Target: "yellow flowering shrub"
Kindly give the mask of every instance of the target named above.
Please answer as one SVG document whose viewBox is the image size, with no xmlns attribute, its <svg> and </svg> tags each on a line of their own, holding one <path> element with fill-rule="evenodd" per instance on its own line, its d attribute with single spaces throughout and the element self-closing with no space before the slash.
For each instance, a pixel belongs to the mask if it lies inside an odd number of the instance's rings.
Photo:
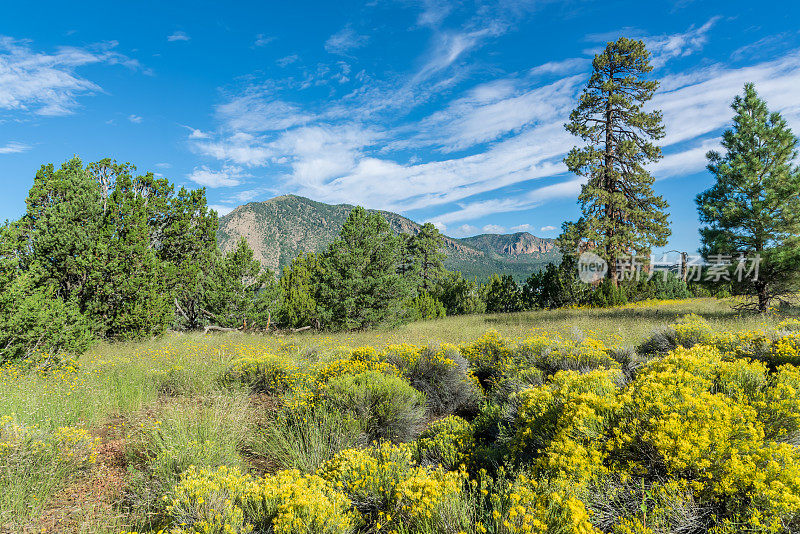
<svg viewBox="0 0 800 534">
<path fill-rule="evenodd" d="M 64 426 L 51 429 L 21 424 L 15 416 L 1 416 L 0 421 L 0 523 L 10 531 L 17 531 L 12 522 L 15 517 L 24 518 L 40 511 L 51 495 L 82 470 L 90 468 L 96 461 L 98 440 L 91 437 L 84 428 L 73 426 Z"/>
<path fill-rule="evenodd" d="M 560 370 L 586 370 L 600 368 L 619 368 L 620 366 L 609 354 L 609 350 L 602 341 L 591 338 L 586 338 L 578 341 L 564 338 L 556 333 L 542 333 L 542 334 L 528 338 L 514 348 L 513 353 L 513 358 L 517 365 L 524 368 L 532 366 L 539 368 L 547 374 L 553 374 Z"/>
<path fill-rule="evenodd" d="M 724 516 L 737 518 L 742 527 L 763 528 L 762 532 L 779 532 L 779 525 L 798 517 L 800 504 L 800 451 L 788 444 L 771 442 L 765 438 L 765 421 L 769 423 L 770 413 L 764 411 L 771 405 L 764 400 L 782 397 L 780 383 L 792 382 L 791 369 L 786 370 L 787 375 L 767 382 L 762 379 L 765 367 L 758 363 L 725 362 L 716 347 L 696 346 L 690 349 L 679 349 L 661 360 L 649 364 L 620 397 L 621 418 L 608 445 L 615 471 L 651 477 L 656 476 L 688 481 L 690 489 L 699 500 L 716 502 L 726 510 Z"/>
<path fill-rule="evenodd" d="M 500 336 L 496 330 L 489 330 L 475 342 L 460 346 L 460 353 L 466 358 L 482 385 L 486 386 L 489 379 L 503 374 L 505 368 L 511 364 L 511 346 L 504 340 Z"/>
<path fill-rule="evenodd" d="M 223 381 L 227 383 L 240 383 L 249 387 L 252 391 L 274 395 L 280 395 L 293 389 L 302 377 L 296 363 L 286 358 L 270 354 L 264 354 L 253 356 L 247 356 L 233 360 L 223 376 Z"/>
<path fill-rule="evenodd" d="M 67 426 L 50 431 L 33 426 L 26 426 L 19 424 L 13 416 L 2 416 L 0 420 L 0 465 L 7 465 L 22 460 L 29 461 L 33 464 L 42 464 L 54 462 L 63 467 L 69 466 L 70 470 L 79 468 L 96 461 L 96 449 L 99 441 L 91 436 L 84 428 Z"/>
<path fill-rule="evenodd" d="M 703 318 L 696 314 L 689 314 L 681 317 L 672 325 L 678 345 L 688 348 L 696 344 L 705 344 L 710 343 L 713 339 L 714 333 L 708 322 Z"/>
<path fill-rule="evenodd" d="M 603 534 L 592 525 L 590 514 L 583 502 L 567 488 L 538 481 L 520 473 L 513 480 L 502 477 L 488 489 L 491 513 L 487 521 L 488 526 L 481 524 L 477 527 L 478 532 L 490 531 L 497 534 L 547 534 L 554 532 L 569 534 Z"/>
<path fill-rule="evenodd" d="M 430 424 L 414 443 L 414 451 L 416 462 L 423 465 L 432 464 L 439 465 L 448 470 L 456 469 L 460 466 L 469 464 L 472 453 L 475 447 L 475 442 L 470 423 L 460 417 L 451 415 Z"/>
<path fill-rule="evenodd" d="M 296 470 L 281 471 L 271 476 L 257 479 L 234 468 L 198 469 L 192 466 L 166 497 L 170 531 L 174 534 L 205 533 L 211 534 L 259 532 L 273 532 L 277 534 L 296 534 L 312 532 L 323 534 L 343 534 L 353 532 L 359 518 L 349 510 L 350 504 L 346 497 L 316 475 L 302 475 Z"/>
<path fill-rule="evenodd" d="M 439 507 L 450 498 L 460 493 L 464 483 L 464 475 L 458 472 L 450 472 L 418 466 L 413 460 L 411 446 L 383 443 L 371 448 L 362 450 L 350 449 L 341 452 L 317 471 L 321 477 L 349 496 L 355 506 L 376 530 L 390 532 L 402 524 L 407 530 L 410 525 L 435 525 L 439 517 Z"/>
<path fill-rule="evenodd" d="M 511 442 L 511 450 L 517 459 L 532 458 L 536 470 L 584 484 L 606 473 L 603 438 L 611 424 L 618 405 L 616 394 L 620 377 L 620 371 L 599 369 L 583 374 L 573 371 L 559 371 L 547 385 L 522 391 L 518 398 L 519 406 L 514 426 L 516 430 Z"/>
</svg>

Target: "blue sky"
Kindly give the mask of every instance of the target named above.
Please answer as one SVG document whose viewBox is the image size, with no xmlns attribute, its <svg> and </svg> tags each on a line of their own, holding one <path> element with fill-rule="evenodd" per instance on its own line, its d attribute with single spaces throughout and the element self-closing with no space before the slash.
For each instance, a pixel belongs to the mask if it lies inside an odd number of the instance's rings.
<svg viewBox="0 0 800 534">
<path fill-rule="evenodd" d="M 423 0 L 391 2 L 157 2 L 118 3 L 19 2 L 3 6 L 0 30 L 0 219 L 20 217 L 33 176 L 41 163 L 60 163 L 76 154 L 88 162 L 108 156 L 169 177 L 176 185 L 206 186 L 210 203 L 223 214 L 241 204 L 291 192 L 329 203 L 349 203 L 397 211 L 419 221 L 433 221 L 450 236 L 523 230 L 554 238 L 562 222 L 576 218 L 580 181 L 566 171 L 561 158 L 576 142 L 562 127 L 588 77 L 592 55 L 620 35 L 644 39 L 653 54 L 654 75 L 663 82 L 652 106 L 663 109 L 667 134 L 662 143 L 665 159 L 652 166 L 657 191 L 669 200 L 673 233 L 668 249 L 695 250 L 698 245 L 695 195 L 711 184 L 703 154 L 716 146 L 731 117 L 730 100 L 751 80 L 773 109 L 781 111 L 800 134 L 800 2 L 606 1 L 455 2 Z"/>
</svg>

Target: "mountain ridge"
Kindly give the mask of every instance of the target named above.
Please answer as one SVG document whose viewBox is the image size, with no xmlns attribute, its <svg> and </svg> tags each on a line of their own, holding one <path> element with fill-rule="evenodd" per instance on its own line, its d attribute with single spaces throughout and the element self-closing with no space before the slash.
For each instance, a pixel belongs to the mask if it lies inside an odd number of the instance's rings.
<svg viewBox="0 0 800 534">
<path fill-rule="evenodd" d="M 321 252 L 336 238 L 349 213 L 355 206 L 348 204 L 328 204 L 289 193 L 265 201 L 243 204 L 219 219 L 218 242 L 223 251 L 231 250 L 240 237 L 244 237 L 253 249 L 256 259 L 274 271 L 279 272 L 301 252 Z M 511 274 L 520 281 L 559 256 L 553 239 L 536 237 L 526 231 L 512 234 L 482 234 L 465 238 L 444 237 L 445 266 L 449 269 L 461 271 L 465 277 L 483 279 L 495 272 Z M 367 210 L 382 214 L 396 233 L 417 233 L 421 225 L 397 213 L 380 210 Z"/>
</svg>

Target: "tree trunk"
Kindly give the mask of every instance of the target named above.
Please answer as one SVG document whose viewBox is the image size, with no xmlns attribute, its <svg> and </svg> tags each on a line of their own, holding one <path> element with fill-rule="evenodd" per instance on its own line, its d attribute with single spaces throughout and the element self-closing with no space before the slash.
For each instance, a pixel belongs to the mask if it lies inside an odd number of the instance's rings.
<svg viewBox="0 0 800 534">
<path fill-rule="evenodd" d="M 766 284 L 763 280 L 758 280 L 756 284 L 758 299 L 758 309 L 759 313 L 765 314 L 768 310 L 769 299 L 767 293 L 767 289 Z"/>
<path fill-rule="evenodd" d="M 605 140 L 604 163 L 604 179 L 603 188 L 608 192 L 612 191 L 614 187 L 612 175 L 614 149 L 613 126 L 613 109 L 611 103 L 611 96 L 610 91 L 607 93 L 605 116 Z M 613 218 L 613 209 L 610 203 L 606 203 L 605 208 L 605 213 L 607 228 L 606 232 L 607 246 L 605 259 L 608 263 L 608 275 L 614 287 L 618 287 L 618 274 L 614 252 L 610 244 L 613 237 L 614 232 L 612 224 Z M 609 74 L 609 78 L 613 78 L 614 74 L 612 70 Z"/>
</svg>

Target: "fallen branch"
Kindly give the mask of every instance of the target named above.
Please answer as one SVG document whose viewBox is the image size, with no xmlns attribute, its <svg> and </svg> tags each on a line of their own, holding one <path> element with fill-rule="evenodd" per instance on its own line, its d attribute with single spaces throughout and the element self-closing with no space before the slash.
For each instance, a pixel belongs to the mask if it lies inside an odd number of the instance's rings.
<svg viewBox="0 0 800 534">
<path fill-rule="evenodd" d="M 210 331 L 229 332 L 235 331 L 239 331 L 241 329 L 239 328 L 230 328 L 222 327 L 214 325 L 207 325 L 204 330 L 204 334 L 206 334 Z"/>
<path fill-rule="evenodd" d="M 312 328 L 312 326 L 310 324 L 309 326 L 305 326 L 300 328 L 294 329 L 291 331 L 295 333 L 307 330 Z"/>
<path fill-rule="evenodd" d="M 186 314 L 181 307 L 179 303 L 177 298 L 174 298 L 174 303 L 176 307 L 178 312 L 189 322 L 191 323 L 191 322 Z"/>
</svg>

